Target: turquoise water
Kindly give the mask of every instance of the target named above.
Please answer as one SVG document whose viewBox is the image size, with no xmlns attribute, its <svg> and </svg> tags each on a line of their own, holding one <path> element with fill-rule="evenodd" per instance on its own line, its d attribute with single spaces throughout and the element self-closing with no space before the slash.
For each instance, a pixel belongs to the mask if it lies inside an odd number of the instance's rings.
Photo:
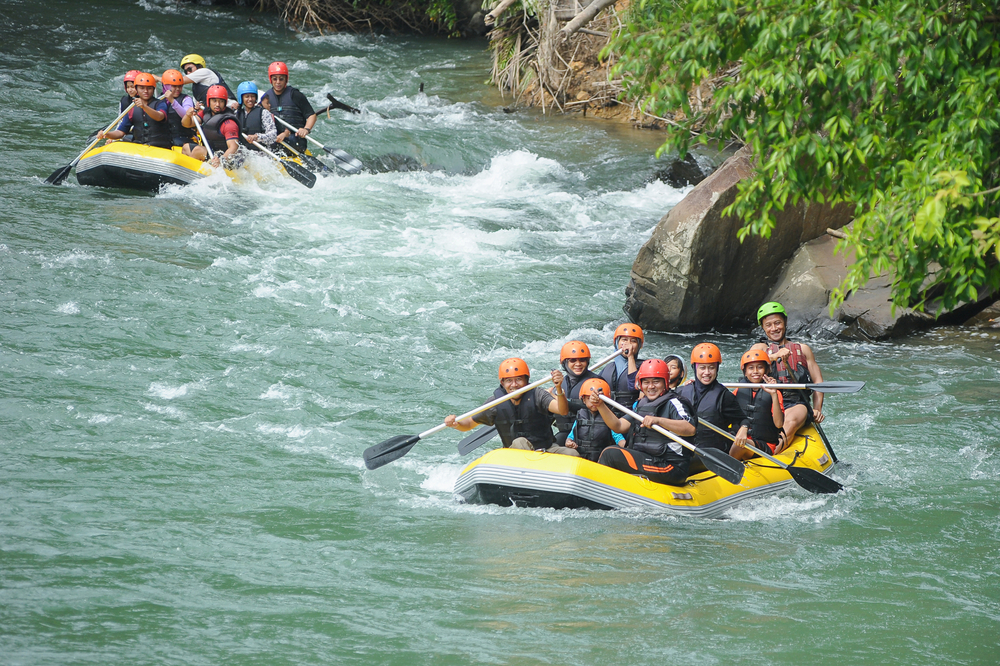
<svg viewBox="0 0 1000 666">
<path fill-rule="evenodd" d="M 609 350 L 632 259 L 656 222 L 685 192 L 649 181 L 657 137 L 615 126 L 500 111 L 501 100 L 484 84 L 489 64 L 482 43 L 342 35 L 302 38 L 263 14 L 154 0 L 135 2 L 3 2 L 0 56 L 0 188 L 5 214 L 0 221 L 0 662 L 7 664 L 668 664 L 681 663 L 994 664 L 1000 647 L 1000 497 L 1000 334 L 952 328 L 885 344 L 814 342 L 826 378 L 867 380 L 863 393 L 828 397 L 828 431 L 843 462 L 835 474 L 849 489 L 835 498 L 793 491 L 733 509 L 724 521 L 696 521 L 647 511 L 587 512 L 465 506 L 450 493 L 463 464 L 452 431 L 428 437 L 397 463 L 369 473 L 362 464 L 363 449 L 394 435 L 419 433 L 488 397 L 501 359 L 522 355 L 538 374 L 554 366 L 561 343 L 574 337 Z M 441 169 L 322 179 L 312 191 L 274 175 L 240 187 L 221 177 L 151 195 L 41 182 L 82 150 L 88 133 L 114 118 L 122 72 L 133 67 L 161 71 L 195 50 L 236 84 L 281 57 L 317 106 L 328 92 L 368 113 L 321 120 L 315 136 L 366 160 L 391 151 Z M 649 334 L 648 352 L 686 354 L 697 341 L 715 339 L 724 350 L 723 376 L 732 377 L 751 336 Z"/>
</svg>

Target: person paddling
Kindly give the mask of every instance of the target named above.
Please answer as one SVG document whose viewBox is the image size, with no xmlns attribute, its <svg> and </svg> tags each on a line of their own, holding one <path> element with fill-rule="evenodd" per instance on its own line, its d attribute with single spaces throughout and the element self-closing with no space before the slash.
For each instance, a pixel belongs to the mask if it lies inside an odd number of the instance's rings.
<svg viewBox="0 0 1000 666">
<path fill-rule="evenodd" d="M 236 113 L 241 131 L 241 143 L 248 145 L 258 142 L 268 148 L 272 146 L 277 135 L 277 131 L 272 114 L 257 103 L 259 91 L 255 83 L 251 81 L 244 81 L 237 87 L 237 93 L 240 106 Z"/>
<path fill-rule="evenodd" d="M 565 416 L 569 411 L 565 393 L 561 388 L 564 377 L 560 371 L 554 369 L 550 374 L 556 388 L 555 397 L 542 387 L 537 388 L 469 418 L 457 420 L 455 415 L 446 416 L 444 425 L 463 432 L 473 429 L 478 425 L 496 426 L 504 448 L 536 450 L 575 456 L 579 455 L 575 450 L 556 444 L 552 429 L 553 416 L 558 415 Z M 519 358 L 508 358 L 500 364 L 498 373 L 501 386 L 494 392 L 490 400 L 494 400 L 528 385 L 530 377 L 527 363 Z"/>
<path fill-rule="evenodd" d="M 291 129 L 285 129 L 277 135 L 276 142 L 284 141 L 300 152 L 305 152 L 307 147 L 305 138 L 311 131 L 317 120 L 317 114 L 304 94 L 297 89 L 288 85 L 289 73 L 287 65 L 283 62 L 272 62 L 268 69 L 268 75 L 272 88 L 264 93 L 265 107 L 273 114 L 298 129 L 293 136 Z"/>
<path fill-rule="evenodd" d="M 600 376 L 610 385 L 611 398 L 622 405 L 633 405 L 639 398 L 639 389 L 635 377 L 639 367 L 644 362 L 637 356 L 644 343 L 644 334 L 642 329 L 637 325 L 630 323 L 623 323 L 616 328 L 613 339 L 614 349 L 622 349 L 622 354 L 616 358 L 603 369 Z"/>
<path fill-rule="evenodd" d="M 783 398 L 775 379 L 767 375 L 770 366 L 768 355 L 763 350 L 752 349 L 743 354 L 741 361 L 741 369 L 747 382 L 761 385 L 761 389 L 736 388 L 734 393 L 749 422 L 749 427 L 745 437 L 737 436 L 730 449 L 730 455 L 739 460 L 749 459 L 755 455 L 743 445 L 747 442 L 759 449 L 772 454 L 780 453 L 786 446 L 783 432 L 784 418 Z"/>
<path fill-rule="evenodd" d="M 644 418 L 641 424 L 616 416 L 602 400 L 599 410 L 603 420 L 615 432 L 627 435 L 627 446 L 608 447 L 600 454 L 599 463 L 630 474 L 644 476 L 652 481 L 669 485 L 684 485 L 688 474 L 692 453 L 666 436 L 652 429 L 655 424 L 682 437 L 689 437 L 696 434 L 697 418 L 686 399 L 667 388 L 669 372 L 665 363 L 659 359 L 650 359 L 643 362 L 635 376 L 643 395 L 634 406 L 635 411 Z"/>
<path fill-rule="evenodd" d="M 597 462 L 603 449 L 611 446 L 624 445 L 624 436 L 611 429 L 600 412 L 601 407 L 605 406 L 599 395 L 610 395 L 610 385 L 602 378 L 591 378 L 582 382 L 579 387 L 579 394 L 584 406 L 577 411 L 571 431 L 565 442 L 566 447 L 577 451 L 580 456 L 593 462 Z"/>
<path fill-rule="evenodd" d="M 216 85 L 221 85 L 227 91 L 227 104 L 233 111 L 238 107 L 237 97 L 219 72 L 208 67 L 204 58 L 197 54 L 190 54 L 181 59 L 180 65 L 185 77 L 185 83 L 192 84 L 192 94 L 198 102 L 207 105 L 207 95 L 210 88 Z"/>
<path fill-rule="evenodd" d="M 196 132 L 192 129 L 186 128 L 182 125 L 182 120 L 189 110 L 194 109 L 195 99 L 183 93 L 184 77 L 179 71 L 172 69 L 164 70 L 161 80 L 164 91 L 164 99 L 167 104 L 167 121 L 171 130 L 172 145 L 182 147 L 187 143 L 194 143 Z"/>
<path fill-rule="evenodd" d="M 97 135 L 98 139 L 106 138 L 110 141 L 120 139 L 130 132 L 133 134 L 133 142 L 168 149 L 172 144 L 170 129 L 166 119 L 167 103 L 163 100 L 154 99 L 156 82 L 154 77 L 147 73 L 140 73 L 135 80 L 136 97 L 132 101 L 136 104 L 121 121 L 116 129 L 109 132 L 102 130 Z"/>
<path fill-rule="evenodd" d="M 771 374 L 779 384 L 790 383 L 823 383 L 822 373 L 815 359 L 812 349 L 806 344 L 793 342 L 787 339 L 787 313 L 779 302 L 769 302 L 759 307 L 757 319 L 765 334 L 766 339 L 750 348 L 766 351 L 771 365 Z M 824 394 L 804 389 L 782 390 L 785 409 L 784 430 L 787 443 L 791 444 L 797 431 L 804 425 L 813 422 L 820 423 L 826 418 L 822 410 Z"/>
<path fill-rule="evenodd" d="M 718 347 L 711 343 L 702 343 L 695 346 L 691 354 L 691 361 L 695 380 L 680 387 L 677 392 L 691 404 L 699 420 L 703 420 L 733 432 L 733 426 L 738 427 L 737 438 L 745 442 L 748 430 L 749 422 L 735 396 L 718 381 L 718 372 L 721 361 L 721 353 Z M 693 443 L 700 448 L 713 448 L 727 453 L 731 447 L 728 439 L 705 426 L 699 426 Z"/>
<path fill-rule="evenodd" d="M 560 363 L 566 373 L 561 385 L 554 387 L 551 391 L 561 390 L 566 396 L 569 407 L 569 412 L 567 416 L 556 416 L 555 422 L 557 428 L 556 443 L 562 447 L 573 427 L 576 413 L 584 407 L 580 392 L 580 388 L 584 380 L 595 379 L 599 376 L 588 369 L 591 359 L 591 353 L 588 346 L 581 341 L 574 340 L 563 345 L 560 352 Z"/>
<path fill-rule="evenodd" d="M 209 164 L 217 168 L 223 160 L 231 161 L 239 149 L 239 126 L 236 116 L 226 108 L 228 96 L 224 86 L 218 85 L 210 88 L 207 94 L 209 108 L 205 110 L 190 109 L 181 121 L 185 128 L 196 127 L 194 118 L 198 116 L 205 136 L 214 154 Z M 204 146 L 187 143 L 182 149 L 184 154 L 203 161 L 208 158 L 208 152 Z"/>
</svg>

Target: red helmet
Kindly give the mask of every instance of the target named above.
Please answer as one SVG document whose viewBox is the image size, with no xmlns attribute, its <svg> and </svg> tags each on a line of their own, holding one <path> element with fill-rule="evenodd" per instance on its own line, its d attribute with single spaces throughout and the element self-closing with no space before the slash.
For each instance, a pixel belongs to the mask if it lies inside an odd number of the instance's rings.
<svg viewBox="0 0 1000 666">
<path fill-rule="evenodd" d="M 216 84 L 210 87 L 209 88 L 206 94 L 206 102 L 212 99 L 221 99 L 228 102 L 228 92 L 224 86 Z"/>
<path fill-rule="evenodd" d="M 135 82 L 136 78 L 141 72 L 138 70 L 130 70 L 125 74 L 124 78 L 124 82 Z"/>
<path fill-rule="evenodd" d="M 522 376 L 530 377 L 530 373 L 526 361 L 515 357 L 507 359 L 500 364 L 498 373 L 500 380 L 511 377 Z"/>
<path fill-rule="evenodd" d="M 279 75 L 285 75 L 286 77 L 290 74 L 287 66 L 284 62 L 277 61 L 270 64 L 268 68 L 268 77 L 278 74 Z"/>
<path fill-rule="evenodd" d="M 766 364 L 770 364 L 770 359 L 765 351 L 758 349 L 751 349 L 743 354 L 740 365 L 742 371 L 747 364 L 754 362 L 762 362 Z"/>
<path fill-rule="evenodd" d="M 591 353 L 588 346 L 584 343 L 580 341 L 570 341 L 562 346 L 560 354 L 560 364 L 569 359 L 591 359 Z"/>
<path fill-rule="evenodd" d="M 584 381 L 581 385 L 579 393 L 582 400 L 585 396 L 591 395 L 591 391 L 594 387 L 601 393 L 606 396 L 611 397 L 610 385 L 604 379 L 598 378 L 591 378 Z"/>
<path fill-rule="evenodd" d="M 139 73 L 135 78 L 134 82 L 136 86 L 141 86 L 154 87 L 155 89 L 156 84 L 156 80 L 151 74 L 147 73 Z"/>
<path fill-rule="evenodd" d="M 184 76 L 180 71 L 173 69 L 164 70 L 161 80 L 164 85 L 184 85 Z"/>
<path fill-rule="evenodd" d="M 701 363 L 705 364 L 716 363 L 721 363 L 721 353 L 718 347 L 711 343 L 702 343 L 695 346 L 692 351 L 690 363 L 694 364 Z"/>
<path fill-rule="evenodd" d="M 641 348 L 644 342 L 644 335 L 642 329 L 638 325 L 630 323 L 624 323 L 617 327 L 614 333 L 614 343 L 616 350 L 618 345 L 618 339 L 624 336 L 639 338 Z"/>
<path fill-rule="evenodd" d="M 669 384 L 669 370 L 667 365 L 663 360 L 657 359 L 649 359 L 643 362 L 636 374 L 635 381 L 637 384 L 641 379 L 648 378 L 660 378 Z"/>
</svg>

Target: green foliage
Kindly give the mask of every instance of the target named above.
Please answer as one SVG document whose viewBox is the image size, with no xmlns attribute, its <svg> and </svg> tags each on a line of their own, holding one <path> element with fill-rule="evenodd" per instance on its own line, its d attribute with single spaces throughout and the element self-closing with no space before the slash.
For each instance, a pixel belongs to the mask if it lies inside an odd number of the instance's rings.
<svg viewBox="0 0 1000 666">
<path fill-rule="evenodd" d="M 745 221 L 741 234 L 770 235 L 775 211 L 804 202 L 854 204 L 855 220 L 840 248 L 855 251 L 855 260 L 830 309 L 875 274 L 892 272 L 894 304 L 921 307 L 929 295 L 940 294 L 946 309 L 976 297 L 977 289 L 1000 289 L 1000 172 L 1000 10 L 993 0 L 633 0 L 627 28 L 609 48 L 620 57 L 613 73 L 626 78 L 626 92 L 653 115 L 685 114 L 659 151 L 686 151 L 695 127 L 707 127 L 696 139 L 705 143 L 739 139 L 751 148 L 759 163 L 755 176 L 742 182 L 735 202 L 726 210 Z M 697 116 L 688 99 L 698 85 L 711 81 L 715 88 L 711 103 Z M 742 63 L 735 75 L 718 79 L 716 75 L 737 62 Z"/>
</svg>

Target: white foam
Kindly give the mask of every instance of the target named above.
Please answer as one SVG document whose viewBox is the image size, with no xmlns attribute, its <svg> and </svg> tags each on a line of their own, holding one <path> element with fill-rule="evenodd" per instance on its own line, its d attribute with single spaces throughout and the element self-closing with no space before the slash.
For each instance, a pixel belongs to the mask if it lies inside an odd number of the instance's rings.
<svg viewBox="0 0 1000 666">
<path fill-rule="evenodd" d="M 173 386 L 159 382 L 152 383 L 147 391 L 152 396 L 167 400 L 171 400 L 186 395 L 192 384 L 189 383 L 178 386 Z"/>
<path fill-rule="evenodd" d="M 79 314 L 81 311 L 79 305 L 75 302 L 71 301 L 65 303 L 61 305 L 56 308 L 56 312 L 61 313 L 59 314 L 74 315 Z"/>
</svg>

